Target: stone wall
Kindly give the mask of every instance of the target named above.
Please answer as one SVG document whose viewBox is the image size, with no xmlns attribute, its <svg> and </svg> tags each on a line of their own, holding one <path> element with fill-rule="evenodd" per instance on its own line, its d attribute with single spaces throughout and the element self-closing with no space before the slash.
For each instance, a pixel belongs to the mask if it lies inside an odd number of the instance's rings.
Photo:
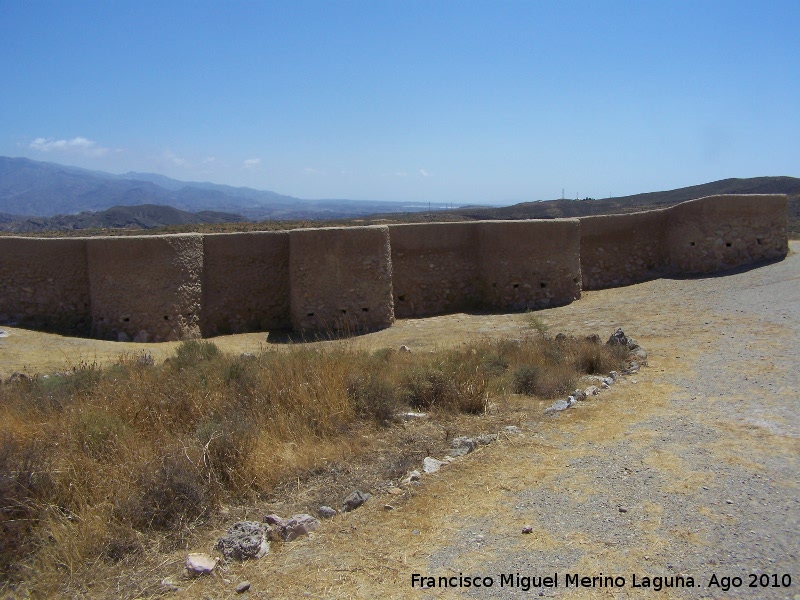
<svg viewBox="0 0 800 600">
<path fill-rule="evenodd" d="M 395 308 L 396 315 L 401 318 L 475 310 L 499 310 L 512 311 L 545 307 L 568 303 L 580 297 L 579 224 L 577 219 L 541 221 L 505 221 L 395 225 L 390 227 Z"/>
<path fill-rule="evenodd" d="M 478 223 L 479 233 L 479 250 L 482 290 L 481 309 L 493 311 L 518 311 L 567 304 L 579 298 L 581 293 L 580 238 L 579 221 L 575 219 L 558 219 L 543 221 L 507 221 Z"/>
<path fill-rule="evenodd" d="M 477 223 L 432 223 L 423 224 L 394 225 L 389 227 L 393 276 L 393 292 L 395 312 L 398 318 L 417 317 L 476 309 L 480 307 L 482 300 L 481 269 L 479 255 L 479 227 Z"/>
<path fill-rule="evenodd" d="M 668 251 L 666 245 L 666 229 L 670 209 L 619 215 L 592 216 L 580 218 L 580 259 L 582 270 L 582 287 L 586 290 L 623 286 L 656 278 L 663 274 L 668 260 Z"/>
<path fill-rule="evenodd" d="M 392 268 L 389 232 L 386 226 L 373 227 L 302 229 L 290 231 L 290 311 L 293 327 L 299 331 L 345 332 L 352 331 L 365 331 L 389 327 L 395 320 L 392 292 Z"/>
<path fill-rule="evenodd" d="M 201 290 L 203 263 L 203 236 L 196 234 L 181 235 L 89 238 L 87 243 L 92 323 L 92 335 L 106 339 L 146 341 L 161 341 L 200 337 Z"/>
<path fill-rule="evenodd" d="M 788 225 L 788 198 L 784 195 L 728 195 L 708 197 L 683 203 L 668 209 L 666 245 L 668 249 L 668 269 L 671 274 L 709 273 L 784 257 L 788 251 L 787 229 Z"/>
<path fill-rule="evenodd" d="M 91 325 L 89 283 L 86 243 L 86 239 L 57 239 L 45 240 L 30 238 L 0 237 L 0 322 L 14 322 L 26 327 L 39 328 L 62 333 L 88 335 Z"/>
<path fill-rule="evenodd" d="M 294 326 L 296 330 L 339 332 L 372 330 L 390 326 L 396 317 L 412 317 L 473 310 L 512 311 L 566 304 L 579 297 L 582 290 L 625 285 L 664 275 L 707 273 L 780 258 L 788 252 L 786 195 L 752 195 L 704 197 L 661 210 L 630 214 L 557 220 L 419 224 L 212 235 L 183 235 L 57 239 L 0 237 L 0 322 L 112 339 L 161 341 Z"/>
<path fill-rule="evenodd" d="M 286 328 L 291 325 L 289 310 L 289 232 L 258 232 L 205 235 L 203 239 L 203 265 L 201 333 L 205 337 L 227 334 Z"/>
</svg>

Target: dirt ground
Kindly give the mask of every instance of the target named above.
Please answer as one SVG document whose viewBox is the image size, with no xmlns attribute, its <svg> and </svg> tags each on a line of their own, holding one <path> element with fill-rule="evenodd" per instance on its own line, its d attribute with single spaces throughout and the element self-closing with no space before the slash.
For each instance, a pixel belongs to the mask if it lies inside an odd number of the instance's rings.
<svg viewBox="0 0 800 600">
<path fill-rule="evenodd" d="M 552 417 L 544 417 L 539 406 L 519 422 L 523 434 L 506 437 L 455 462 L 401 498 L 377 496 L 359 510 L 327 521 L 310 537 L 280 546 L 258 561 L 230 565 L 210 577 L 181 582 L 185 598 L 233 598 L 238 581 L 250 580 L 249 598 L 537 598 L 800 598 L 800 369 L 800 256 L 796 242 L 785 261 L 717 277 L 659 280 L 622 288 L 590 292 L 569 306 L 537 312 L 552 333 L 599 334 L 605 338 L 620 326 L 649 351 L 649 366 L 592 400 Z M 0 377 L 15 371 L 46 372 L 80 360 L 107 362 L 121 351 L 149 350 L 157 359 L 171 352 L 172 345 L 119 344 L 66 338 L 4 327 L 9 337 L 0 339 Z M 457 315 L 402 321 L 391 329 L 357 338 L 350 343 L 376 347 L 407 345 L 415 352 L 448 345 L 470 336 L 515 336 L 526 319 L 524 315 Z M 252 351 L 268 344 L 263 333 L 215 339 L 225 351 Z M 148 576 L 157 579 L 178 574 L 185 552 L 169 557 Z M 492 587 L 439 587 L 440 575 L 456 585 L 475 578 Z M 436 580 L 415 582 L 414 574 Z M 659 584 L 681 585 L 655 591 Z"/>
</svg>

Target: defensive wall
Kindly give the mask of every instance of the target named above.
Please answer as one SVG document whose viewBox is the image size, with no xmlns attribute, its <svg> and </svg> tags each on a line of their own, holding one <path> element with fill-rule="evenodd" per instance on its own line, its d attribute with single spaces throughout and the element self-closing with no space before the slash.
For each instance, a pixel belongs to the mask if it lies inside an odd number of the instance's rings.
<svg viewBox="0 0 800 600">
<path fill-rule="evenodd" d="M 23 326 L 120 340 L 157 341 L 293 327 L 297 331 L 362 331 L 388 327 L 398 318 L 477 310 L 498 312 L 540 308 L 568 303 L 580 297 L 581 290 L 625 285 L 663 276 L 710 273 L 781 258 L 787 254 L 787 197 L 780 195 L 730 195 L 697 199 L 660 210 L 574 219 L 416 224 L 343 228 L 302 229 L 280 232 L 48 239 L 0 237 L 0 322 L 16 322 Z"/>
</svg>

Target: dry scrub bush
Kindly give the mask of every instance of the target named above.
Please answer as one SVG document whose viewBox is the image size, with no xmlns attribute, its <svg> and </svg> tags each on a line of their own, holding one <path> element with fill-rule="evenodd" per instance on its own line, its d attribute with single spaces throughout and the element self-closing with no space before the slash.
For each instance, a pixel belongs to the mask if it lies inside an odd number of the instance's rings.
<svg viewBox="0 0 800 600">
<path fill-rule="evenodd" d="M 337 343 L 323 351 L 305 346 L 238 357 L 224 354 L 210 341 L 185 341 L 163 365 L 154 365 L 142 355 L 126 355 L 109 369 L 83 362 L 63 376 L 39 377 L 0 387 L 0 535 L 0 589 L 25 579 L 30 593 L 57 594 L 65 572 L 79 579 L 98 560 L 114 562 L 141 551 L 152 537 L 162 549 L 184 544 L 195 527 L 209 517 L 220 504 L 269 493 L 279 485 L 321 467 L 325 457 L 346 457 L 357 445 L 346 435 L 357 427 L 388 426 L 394 414 L 408 405 L 448 417 L 454 413 L 483 414 L 490 395 L 503 396 L 506 389 L 548 397 L 568 392 L 582 373 L 610 370 L 620 361 L 614 350 L 571 339 L 555 341 L 538 332 L 520 340 L 475 341 L 453 350 L 422 354 L 384 351 L 368 354 Z"/>
</svg>

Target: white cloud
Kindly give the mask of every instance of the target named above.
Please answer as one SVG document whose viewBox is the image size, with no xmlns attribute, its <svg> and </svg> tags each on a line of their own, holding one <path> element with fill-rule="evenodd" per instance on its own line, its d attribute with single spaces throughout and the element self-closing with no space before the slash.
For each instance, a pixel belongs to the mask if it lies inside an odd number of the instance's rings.
<svg viewBox="0 0 800 600">
<path fill-rule="evenodd" d="M 170 151 L 166 151 L 162 154 L 162 158 L 166 160 L 172 164 L 179 167 L 190 169 L 192 168 L 192 164 L 187 160 L 177 155 Z"/>
<path fill-rule="evenodd" d="M 317 175 L 326 175 L 325 171 L 320 170 L 312 167 L 305 167 L 304 170 L 305 173 Z"/>
<path fill-rule="evenodd" d="M 56 152 L 78 154 L 93 157 L 99 157 L 104 156 L 109 153 L 111 149 L 100 146 L 94 141 L 79 136 L 71 139 L 58 139 L 38 137 L 29 144 L 29 148 L 42 152 Z"/>
<path fill-rule="evenodd" d="M 431 177 L 433 176 L 424 169 L 420 169 L 419 172 L 421 176 L 427 178 L 427 177 Z"/>
<path fill-rule="evenodd" d="M 257 170 L 261 162 L 261 158 L 253 158 L 244 160 L 241 168 L 244 170 Z"/>
</svg>

